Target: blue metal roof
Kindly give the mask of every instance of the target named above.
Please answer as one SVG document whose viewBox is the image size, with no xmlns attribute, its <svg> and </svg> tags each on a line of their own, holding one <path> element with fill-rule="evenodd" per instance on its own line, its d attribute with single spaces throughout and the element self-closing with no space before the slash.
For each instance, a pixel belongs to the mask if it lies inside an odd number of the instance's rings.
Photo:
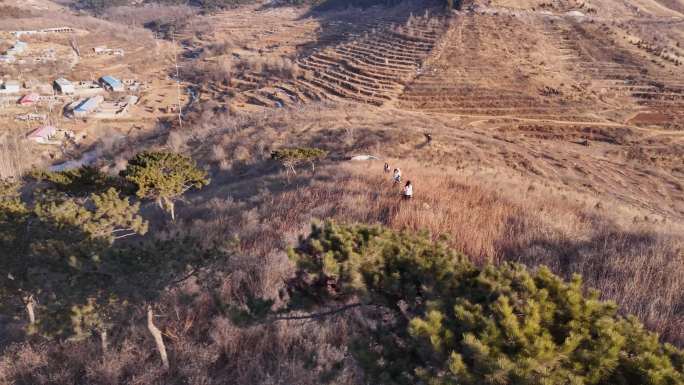
<svg viewBox="0 0 684 385">
<path fill-rule="evenodd" d="M 91 97 L 83 102 L 74 109 L 75 112 L 89 112 L 93 109 L 98 106 L 98 101 L 96 97 Z"/>
<path fill-rule="evenodd" d="M 103 76 L 101 79 L 111 87 L 113 88 L 117 88 L 122 86 L 122 85 L 121 81 L 111 76 Z"/>
</svg>

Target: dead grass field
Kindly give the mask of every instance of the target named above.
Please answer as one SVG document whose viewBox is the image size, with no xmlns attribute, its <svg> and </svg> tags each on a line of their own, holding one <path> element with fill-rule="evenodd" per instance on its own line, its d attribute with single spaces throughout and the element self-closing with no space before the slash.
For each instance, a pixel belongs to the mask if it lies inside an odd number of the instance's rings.
<svg viewBox="0 0 684 385">
<path fill-rule="evenodd" d="M 596 201 L 594 197 L 578 194 L 557 195 L 557 190 L 516 178 L 499 178 L 496 182 L 477 176 L 463 176 L 445 169 L 426 169 L 424 165 L 404 160 L 390 160 L 390 165 L 401 165 L 404 178 L 413 182 L 415 197 L 410 203 L 400 198 L 400 186 L 393 185 L 388 175 L 382 175 L 380 161 L 371 166 L 359 165 L 338 168 L 306 187 L 300 187 L 276 196 L 272 217 L 265 220 L 273 225 L 275 233 L 285 232 L 302 212 L 318 218 L 337 218 L 344 221 L 385 224 L 398 229 L 429 230 L 435 237 L 446 236 L 456 248 L 480 263 L 513 260 L 535 267 L 542 264 L 567 277 L 574 273 L 582 274 L 588 286 L 601 290 L 605 298 L 614 299 L 625 313 L 635 314 L 651 327 L 662 332 L 665 338 L 681 343 L 684 318 L 681 312 L 681 294 L 684 290 L 681 249 L 684 245 L 681 224 L 666 223 L 647 217 L 634 217 L 635 211 Z"/>
<path fill-rule="evenodd" d="M 583 274 L 589 285 L 602 290 L 607 298 L 615 299 L 624 311 L 635 314 L 673 341 L 681 341 L 682 256 L 683 202 L 677 161 L 645 161 L 650 156 L 636 152 L 670 148 L 672 159 L 680 159 L 684 154 L 665 134 L 661 138 L 638 131 L 621 132 L 617 127 L 607 127 L 604 133 L 573 128 L 564 136 L 524 136 L 514 122 L 498 121 L 496 128 L 486 128 L 482 121 L 455 120 L 398 111 L 386 114 L 372 114 L 370 108 L 352 104 L 338 110 L 329 105 L 312 105 L 305 108 L 233 117 L 205 111 L 192 132 L 172 131 L 166 146 L 193 152 L 197 158 L 206 160 L 214 171 L 214 185 L 190 201 L 187 217 L 202 217 L 191 206 L 203 207 L 204 202 L 222 202 L 227 198 L 245 220 L 259 229 L 240 236 L 246 252 L 262 256 L 305 233 L 311 220 L 334 217 L 344 221 L 377 222 L 395 227 L 430 231 L 434 236 L 447 235 L 455 247 L 481 263 L 515 260 L 534 266 L 545 263 L 562 275 Z M 312 176 L 306 171 L 290 184 L 268 159 L 272 149 L 290 145 L 311 145 L 329 149 L 334 159 L 360 154 L 374 154 L 403 170 L 404 179 L 413 181 L 417 199 L 409 203 L 400 201 L 399 191 L 381 171 L 382 161 L 369 164 L 331 163 Z M 421 134 L 431 131 L 434 141 L 428 145 Z M 588 139 L 590 146 L 573 143 Z M 191 226 L 209 234 L 204 226 Z M 655 147 L 647 150 L 644 141 Z"/>
</svg>

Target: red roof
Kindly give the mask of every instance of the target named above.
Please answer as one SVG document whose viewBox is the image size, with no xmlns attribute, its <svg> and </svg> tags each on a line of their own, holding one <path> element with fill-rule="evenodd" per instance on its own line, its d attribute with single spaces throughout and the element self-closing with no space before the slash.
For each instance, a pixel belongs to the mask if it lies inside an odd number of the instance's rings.
<svg viewBox="0 0 684 385">
<path fill-rule="evenodd" d="M 24 96 L 19 100 L 19 104 L 24 105 L 29 105 L 34 103 L 38 101 L 40 97 L 40 95 L 36 93 L 31 93 Z"/>
<path fill-rule="evenodd" d="M 57 130 L 57 128 L 53 126 L 48 125 L 37 128 L 26 136 L 30 139 L 46 139 L 53 135 L 54 135 Z"/>
</svg>

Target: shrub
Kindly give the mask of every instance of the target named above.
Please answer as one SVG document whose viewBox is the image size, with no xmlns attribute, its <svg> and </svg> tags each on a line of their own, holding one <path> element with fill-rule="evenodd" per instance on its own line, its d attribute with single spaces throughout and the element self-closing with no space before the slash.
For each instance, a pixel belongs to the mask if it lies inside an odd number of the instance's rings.
<svg viewBox="0 0 684 385">
<path fill-rule="evenodd" d="M 198 168 L 192 159 L 183 155 L 169 152 L 141 152 L 129 161 L 128 167 L 120 173 L 128 181 L 136 185 L 137 189 L 136 193 L 138 197 L 156 200 L 159 206 L 169 212 L 173 220 L 175 220 L 174 201 L 191 188 L 201 188 L 209 183 L 206 172 Z"/>
<path fill-rule="evenodd" d="M 0 279 L 0 307 L 9 315 L 24 307 L 30 324 L 29 330 L 58 336 L 83 335 L 85 323 L 94 328 L 102 325 L 103 319 L 99 317 L 114 299 L 109 289 L 115 273 L 104 267 L 108 261 L 106 253 L 117 240 L 131 236 L 144 235 L 148 229 L 148 224 L 139 214 L 139 203 L 130 203 L 127 198 L 120 198 L 116 189 L 110 189 L 101 194 L 92 194 L 86 198 L 73 198 L 65 196 L 37 194 L 31 205 L 21 202 L 16 186 L 4 186 L 2 193 L 3 202 L 0 206 L 0 269 L 5 273 Z"/>
<path fill-rule="evenodd" d="M 0 5 L 0 17 L 5 18 L 16 18 L 14 19 L 32 17 L 35 15 L 29 10 L 8 5 Z"/>
<path fill-rule="evenodd" d="M 34 170 L 28 175 L 38 181 L 48 182 L 51 187 L 59 191 L 79 196 L 84 196 L 93 193 L 97 193 L 104 192 L 111 188 L 115 188 L 119 190 L 128 190 L 125 185 L 124 181 L 116 177 L 107 174 L 94 167 L 85 166 L 75 169 L 57 172 L 53 172 L 45 170 Z"/>
<path fill-rule="evenodd" d="M 311 165 L 313 171 L 315 171 L 315 161 L 319 160 L 327 156 L 327 151 L 315 148 L 303 147 L 299 147 L 295 148 L 285 148 L 272 151 L 271 158 L 281 163 L 285 167 L 289 176 L 289 171 L 296 175 L 295 167 L 299 164 L 307 162 Z"/>
<path fill-rule="evenodd" d="M 295 298 L 319 301 L 330 299 L 349 301 L 352 297 L 380 308 L 372 327 L 368 327 L 354 349 L 357 359 L 374 382 L 388 384 L 677 384 L 684 382 L 684 354 L 671 345 L 658 343 L 658 335 L 646 331 L 634 317 L 617 317 L 615 303 L 599 301 L 597 291 L 583 294 L 581 277 L 577 276 L 567 283 L 543 267 L 532 273 L 520 264 L 507 264 L 477 268 L 441 241 L 432 242 L 426 234 L 399 233 L 375 226 L 342 226 L 329 222 L 315 227 L 309 237 L 300 241 L 300 245 L 289 253 L 300 269 L 298 277 L 293 283 Z"/>
<path fill-rule="evenodd" d="M 88 10 L 96 14 L 100 14 L 110 7 L 118 6 L 127 4 L 125 0 L 78 0 L 75 5 L 79 8 Z"/>
</svg>

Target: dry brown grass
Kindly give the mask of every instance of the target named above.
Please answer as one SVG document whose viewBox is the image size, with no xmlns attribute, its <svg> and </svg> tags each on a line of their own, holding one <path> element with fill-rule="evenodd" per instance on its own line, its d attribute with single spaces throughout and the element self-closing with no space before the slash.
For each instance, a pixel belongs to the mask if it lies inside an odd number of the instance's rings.
<svg viewBox="0 0 684 385">
<path fill-rule="evenodd" d="M 9 19 L 12 18 L 14 19 L 31 17 L 35 15 L 29 10 L 8 5 L 0 5 L 0 18 L 5 18 Z"/>
<path fill-rule="evenodd" d="M 516 261 L 535 267 L 543 263 L 567 278 L 575 273 L 582 274 L 588 286 L 600 290 L 605 298 L 615 300 L 624 314 L 634 314 L 652 328 L 662 333 L 665 339 L 680 344 L 684 343 L 682 301 L 684 290 L 684 243 L 681 226 L 668 224 L 605 204 L 601 207 L 595 199 L 572 194 L 561 195 L 541 185 L 531 185 L 504 179 L 494 184 L 478 177 L 465 177 L 444 169 L 431 169 L 410 161 L 396 163 L 402 168 L 405 178 L 413 181 L 416 197 L 412 202 L 401 201 L 400 188 L 381 172 L 382 164 L 374 164 L 370 172 L 367 165 L 347 165 L 322 171 L 311 184 L 299 187 L 289 186 L 282 192 L 275 194 L 261 214 L 261 222 L 268 225 L 260 230 L 255 243 L 245 245 L 263 251 L 264 244 L 273 247 L 283 243 L 285 233 L 293 240 L 295 233 L 303 234 L 306 230 L 302 225 L 313 219 L 335 218 L 344 221 L 385 224 L 396 229 L 427 230 L 435 237 L 446 236 L 452 245 L 478 263 Z M 299 183 L 305 183 L 307 176 L 303 176 Z"/>
<path fill-rule="evenodd" d="M 26 139 L 19 133 L 19 130 L 9 130 L 0 135 L 0 180 L 12 178 L 17 178 L 24 174 L 31 165 L 31 160 L 30 153 L 26 150 L 30 146 Z"/>
<path fill-rule="evenodd" d="M 154 347 L 142 323 L 142 312 L 126 315 L 112 337 L 112 351 L 102 357 L 95 339 L 74 343 L 22 344 L 7 349 L 0 363 L 0 381 L 22 384 L 74 383 L 101 384 L 191 383 L 196 384 L 318 384 L 330 372 L 340 368 L 331 384 L 363 384 L 358 369 L 345 350 L 358 320 L 358 312 L 319 322 L 292 321 L 240 328 L 231 318 L 233 309 L 244 309 L 250 297 L 270 298 L 278 308 L 287 300 L 283 283 L 292 273 L 292 266 L 282 252 L 307 230 L 312 220 L 330 218 L 351 222 L 382 223 L 397 229 L 429 230 L 435 237 L 445 234 L 452 245 L 480 263 L 513 260 L 533 266 L 544 263 L 565 277 L 576 272 L 583 274 L 588 285 L 602 290 L 605 298 L 615 299 L 624 313 L 634 313 L 666 339 L 681 344 L 683 274 L 681 229 L 624 206 L 615 206 L 591 195 L 582 195 L 501 172 L 497 174 L 475 173 L 444 166 L 428 166 L 413 160 L 389 159 L 390 166 L 403 169 L 404 178 L 414 182 L 416 198 L 408 203 L 400 199 L 399 190 L 382 171 L 382 163 L 329 163 L 317 168 L 315 176 L 303 170 L 288 184 L 283 172 L 268 161 L 269 148 L 296 143 L 315 144 L 338 151 L 372 148 L 386 137 L 363 133 L 347 144 L 341 131 L 308 132 L 309 124 L 327 126 L 327 118 L 341 119 L 324 108 L 317 112 L 313 107 L 300 111 L 279 111 L 247 116 L 223 114 L 212 107 L 200 112 L 192 128 L 172 132 L 166 139 L 169 147 L 194 151 L 194 156 L 213 168 L 212 185 L 179 206 L 179 228 L 208 242 L 236 240 L 238 246 L 230 257 L 212 267 L 215 283 L 188 280 L 183 287 L 166 292 L 157 305 L 160 327 L 165 333 L 173 369 L 167 375 L 161 371 Z M 305 115 L 307 123 L 296 128 L 309 136 L 292 133 L 293 122 L 303 121 Z M 410 140 L 396 133 L 392 140 Z"/>
<path fill-rule="evenodd" d="M 120 24 L 142 27 L 146 24 L 155 21 L 161 24 L 178 21 L 179 25 L 186 21 L 191 17 L 197 14 L 198 10 L 186 5 L 165 5 L 152 3 L 144 6 L 123 6 L 107 8 L 101 17 L 112 22 Z"/>
<path fill-rule="evenodd" d="M 227 233 L 240 236 L 242 252 L 252 255 L 265 255 L 286 247 L 307 231 L 310 220 L 330 218 L 353 222 L 382 223 L 395 228 L 430 231 L 435 237 L 447 235 L 452 245 L 479 263 L 514 260 L 533 267 L 543 263 L 567 278 L 574 273 L 581 273 L 589 286 L 601 290 L 605 297 L 616 300 L 624 313 L 633 313 L 672 342 L 684 343 L 682 301 L 684 290 L 682 223 L 635 207 L 631 202 L 558 183 L 551 178 L 535 178 L 516 169 L 508 170 L 489 159 L 489 164 L 464 167 L 450 155 L 468 156 L 473 151 L 462 139 L 447 151 L 448 142 L 442 137 L 427 151 L 414 147 L 421 139 L 420 134 L 401 127 L 421 127 L 422 123 L 400 117 L 371 123 L 377 127 L 396 126 L 394 130 L 365 130 L 364 111 L 351 108 L 344 112 L 323 106 L 312 105 L 300 110 L 283 110 L 237 116 L 209 110 L 199 114 L 193 129 L 174 133 L 178 142 L 186 141 L 197 159 L 204 159 L 216 172 L 213 186 L 195 199 L 183 218 L 203 218 L 189 227 L 215 237 L 226 236 L 226 223 L 236 226 Z M 424 163 L 410 159 L 390 160 L 391 167 L 399 166 L 415 186 L 416 200 L 402 203 L 399 194 L 400 186 L 394 186 L 381 171 L 382 165 L 334 163 L 319 169 L 313 179 L 306 171 L 289 185 L 268 160 L 271 149 L 292 145 L 311 145 L 329 149 L 333 156 L 366 153 L 379 155 L 389 152 L 420 158 L 422 153 L 438 154 L 440 158 L 426 157 Z M 228 196 L 231 209 L 226 214 L 220 207 Z M 208 211 L 203 200 L 218 199 Z M 351 140 L 344 132 L 348 128 L 354 131 Z M 448 162 L 454 166 L 446 166 L 435 162 Z"/>
<path fill-rule="evenodd" d="M 111 351 L 101 354 L 96 339 L 74 342 L 23 343 L 7 347 L 0 358 L 0 383 L 31 384 L 318 384 L 337 367 L 341 368 L 330 384 L 359 384 L 364 383 L 346 348 L 358 320 L 355 313 L 319 322 L 288 321 L 246 327 L 237 325 L 232 316 L 253 297 L 269 298 L 279 307 L 287 300 L 284 282 L 293 270 L 283 251 L 308 231 L 311 221 L 330 218 L 348 222 L 381 223 L 396 229 L 427 230 L 435 237 L 446 236 L 451 245 L 478 263 L 516 261 L 535 267 L 544 263 L 561 275 L 582 274 L 589 287 L 597 288 L 620 305 L 621 312 L 634 314 L 669 341 L 684 345 L 684 241 L 682 228 L 601 197 L 577 194 L 571 187 L 557 188 L 560 183 L 546 185 L 537 178 L 511 177 L 497 157 L 503 150 L 487 138 L 433 119 L 347 106 L 334 109 L 322 104 L 295 110 L 280 109 L 246 115 L 227 113 L 223 101 L 201 102 L 184 128 L 159 137 L 166 141 L 155 146 L 190 153 L 212 172 L 213 185 L 179 203 L 179 223 L 174 226 L 207 242 L 235 240 L 238 246 L 228 258 L 216 264 L 212 283 L 189 279 L 182 287 L 166 291 L 155 305 L 168 347 L 173 370 L 164 374 L 142 320 L 142 310 L 122 315 L 111 335 Z M 268 160 L 271 149 L 290 145 L 313 145 L 329 149 L 334 156 L 367 153 L 430 160 L 431 166 L 407 159 L 390 159 L 390 166 L 402 168 L 405 180 L 413 180 L 416 197 L 412 202 L 402 201 L 397 187 L 382 170 L 382 163 L 329 163 L 318 168 L 315 176 L 303 170 L 291 182 Z M 234 62 L 226 56 L 241 42 L 218 40 L 205 54 L 220 57 L 215 63 L 183 67 L 200 83 L 229 82 L 241 72 L 285 78 L 314 76 L 283 57 L 266 56 Z M 121 8 L 107 15 L 113 23 L 86 17 L 47 17 L 34 20 L 12 21 L 10 26 L 31 28 L 65 23 L 118 39 L 150 38 L 150 32 L 115 24 L 139 25 L 150 20 L 175 19 L 171 13 L 157 16 L 156 11 Z M 0 173 L 20 174 L 23 166 L 20 137 L 0 143 Z M 145 145 L 134 142 L 111 150 L 114 170 Z M 186 36 L 212 34 L 214 26 L 201 22 L 187 27 Z M 436 142 L 424 151 L 420 145 L 424 129 L 435 133 Z M 401 28 L 410 36 L 421 32 L 411 21 Z M 476 155 L 479 166 L 491 172 L 471 173 Z M 512 157 L 511 163 L 524 164 L 527 158 Z M 528 153 L 532 146 L 517 149 Z"/>
<path fill-rule="evenodd" d="M 291 268 L 283 252 L 263 256 L 238 254 L 223 262 L 211 283 L 190 279 L 183 286 L 167 293 L 157 305 L 158 320 L 169 350 L 172 368 L 167 374 L 161 367 L 141 318 L 142 311 L 126 314 L 114 334 L 109 352 L 101 353 L 95 338 L 83 341 L 15 344 L 5 349 L 0 359 L 0 383 L 24 385 L 71 384 L 217 384 L 313 384 L 328 383 L 321 378 L 332 375 L 335 384 L 361 384 L 360 376 L 347 351 L 353 317 L 335 317 L 317 322 L 290 320 L 249 326 L 236 324 L 232 317 L 234 309 L 244 308 L 245 301 L 251 296 L 278 297 L 278 291 L 283 288 L 283 278 Z M 221 200 L 211 206 L 220 214 L 204 224 L 218 234 L 223 228 L 225 237 L 230 230 L 247 235 L 259 227 L 247 212 L 239 228 L 227 214 L 240 207 Z"/>
</svg>

